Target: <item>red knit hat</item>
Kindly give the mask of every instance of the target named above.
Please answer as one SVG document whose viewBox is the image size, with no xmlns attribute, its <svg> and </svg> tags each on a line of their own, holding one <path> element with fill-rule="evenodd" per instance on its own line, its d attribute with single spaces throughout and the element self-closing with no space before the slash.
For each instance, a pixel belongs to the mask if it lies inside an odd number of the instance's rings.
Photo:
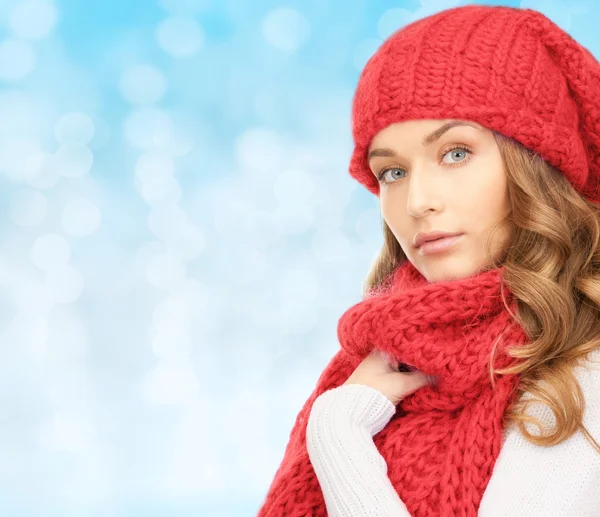
<svg viewBox="0 0 600 517">
<path fill-rule="evenodd" d="M 367 153 L 372 137 L 391 123 L 414 119 L 461 119 L 471 120 L 516 140 L 562 172 L 582 195 L 593 201 L 600 201 L 600 65 L 590 52 L 545 16 L 535 10 L 498 6 L 469 5 L 448 9 L 411 23 L 389 37 L 369 60 L 361 74 L 352 105 L 354 149 L 350 164 L 350 174 L 374 194 L 379 195 L 379 183 L 368 166 Z"/>
</svg>

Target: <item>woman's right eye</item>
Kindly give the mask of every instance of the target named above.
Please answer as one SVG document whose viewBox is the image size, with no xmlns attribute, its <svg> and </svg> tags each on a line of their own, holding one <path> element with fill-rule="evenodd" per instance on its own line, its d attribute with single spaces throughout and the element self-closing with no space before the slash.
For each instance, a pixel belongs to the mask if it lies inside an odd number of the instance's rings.
<svg viewBox="0 0 600 517">
<path fill-rule="evenodd" d="M 397 167 L 389 167 L 384 169 L 379 173 L 379 174 L 378 178 L 380 182 L 384 179 L 384 176 L 386 176 L 388 172 L 393 171 L 399 171 L 404 174 L 407 172 L 402 169 Z M 386 179 L 384 183 L 388 183 L 392 182 L 396 179 L 401 179 L 403 176 L 399 177 L 394 178 L 394 180 Z"/>
</svg>

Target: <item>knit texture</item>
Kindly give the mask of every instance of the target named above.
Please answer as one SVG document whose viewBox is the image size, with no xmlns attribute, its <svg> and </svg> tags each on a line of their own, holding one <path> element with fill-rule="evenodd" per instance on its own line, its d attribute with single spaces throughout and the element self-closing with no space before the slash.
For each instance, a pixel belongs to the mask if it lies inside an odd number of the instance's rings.
<svg viewBox="0 0 600 517">
<path fill-rule="evenodd" d="M 258 517 L 318 517 L 327 515 L 323 495 L 306 449 L 306 427 L 312 404 L 319 395 L 343 384 L 358 365 L 375 347 L 407 366 L 437 377 L 438 383 L 420 389 L 401 401 L 388 425 L 374 437 L 374 443 L 387 464 L 389 479 L 412 516 L 419 517 L 438 515 L 445 516 L 474 517 L 502 446 L 504 413 L 516 394 L 519 376 L 497 376 L 493 387 L 489 375 L 489 362 L 496 342 L 495 367 L 506 367 L 514 361 L 506 353 L 506 347 L 525 343 L 528 339 L 522 328 L 513 321 L 502 300 L 502 292 L 512 313 L 516 311 L 513 297 L 502 281 L 503 268 L 493 268 L 462 279 L 429 283 L 409 261 L 405 261 L 392 274 L 384 288 L 374 291 L 343 314 L 338 325 L 338 336 L 341 347 L 322 373 L 314 390 L 297 417 L 283 458 Z"/>
<path fill-rule="evenodd" d="M 600 65 L 590 52 L 545 16 L 534 10 L 500 6 L 468 5 L 445 10 L 411 23 L 390 36 L 370 59 L 361 73 L 352 106 L 352 125 L 354 148 L 349 167 L 350 174 L 374 194 L 379 195 L 379 184 L 368 165 L 367 154 L 372 138 L 390 123 L 413 119 L 456 119 L 471 120 L 514 139 L 533 151 L 564 174 L 575 188 L 585 197 L 594 201 L 600 200 Z"/>
</svg>

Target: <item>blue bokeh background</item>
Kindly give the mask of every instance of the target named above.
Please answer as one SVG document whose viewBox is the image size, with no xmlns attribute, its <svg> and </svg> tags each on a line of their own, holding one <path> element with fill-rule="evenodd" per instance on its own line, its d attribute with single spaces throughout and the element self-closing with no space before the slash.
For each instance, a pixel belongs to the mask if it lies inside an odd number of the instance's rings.
<svg viewBox="0 0 600 517">
<path fill-rule="evenodd" d="M 337 320 L 360 296 L 363 278 L 382 244 L 378 200 L 351 179 L 346 169 L 351 152 L 350 107 L 359 72 L 383 39 L 410 21 L 465 2 L 441 0 L 327 2 L 314 0 L 292 2 L 213 0 L 0 0 L 0 401 L 0 515 L 48 517 L 251 516 L 257 513 L 282 456 L 293 422 L 325 365 L 337 350 Z M 501 4 L 539 9 L 599 56 L 600 3 L 590 0 L 526 0 Z"/>
</svg>

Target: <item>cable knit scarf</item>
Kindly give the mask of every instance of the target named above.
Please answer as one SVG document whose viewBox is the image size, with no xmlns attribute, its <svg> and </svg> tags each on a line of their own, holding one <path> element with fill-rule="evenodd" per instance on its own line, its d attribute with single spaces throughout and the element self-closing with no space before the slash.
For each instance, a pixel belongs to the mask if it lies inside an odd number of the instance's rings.
<svg viewBox="0 0 600 517">
<path fill-rule="evenodd" d="M 514 362 L 505 352 L 506 346 L 524 344 L 528 339 L 522 328 L 514 322 L 504 305 L 501 296 L 503 267 L 487 270 L 470 277 L 430 284 L 408 260 L 400 265 L 383 286 L 346 311 L 338 323 L 338 336 L 341 346 L 319 378 L 315 389 L 297 416 L 282 461 L 257 517 L 319 517 L 327 515 L 324 499 L 306 449 L 306 425 L 313 402 L 323 392 L 343 384 L 358 365 L 376 347 L 404 365 L 438 377 L 438 383 L 422 388 L 400 401 L 395 414 L 385 428 L 374 437 L 374 443 L 388 465 L 388 477 L 413 517 L 449 516 L 475 517 L 503 441 L 503 414 L 517 393 L 518 376 L 497 376 L 493 387 L 489 373 L 489 362 L 494 345 L 498 341 L 494 366 L 505 367 Z M 517 311 L 512 295 L 504 284 L 504 295 L 512 312 Z"/>
</svg>

